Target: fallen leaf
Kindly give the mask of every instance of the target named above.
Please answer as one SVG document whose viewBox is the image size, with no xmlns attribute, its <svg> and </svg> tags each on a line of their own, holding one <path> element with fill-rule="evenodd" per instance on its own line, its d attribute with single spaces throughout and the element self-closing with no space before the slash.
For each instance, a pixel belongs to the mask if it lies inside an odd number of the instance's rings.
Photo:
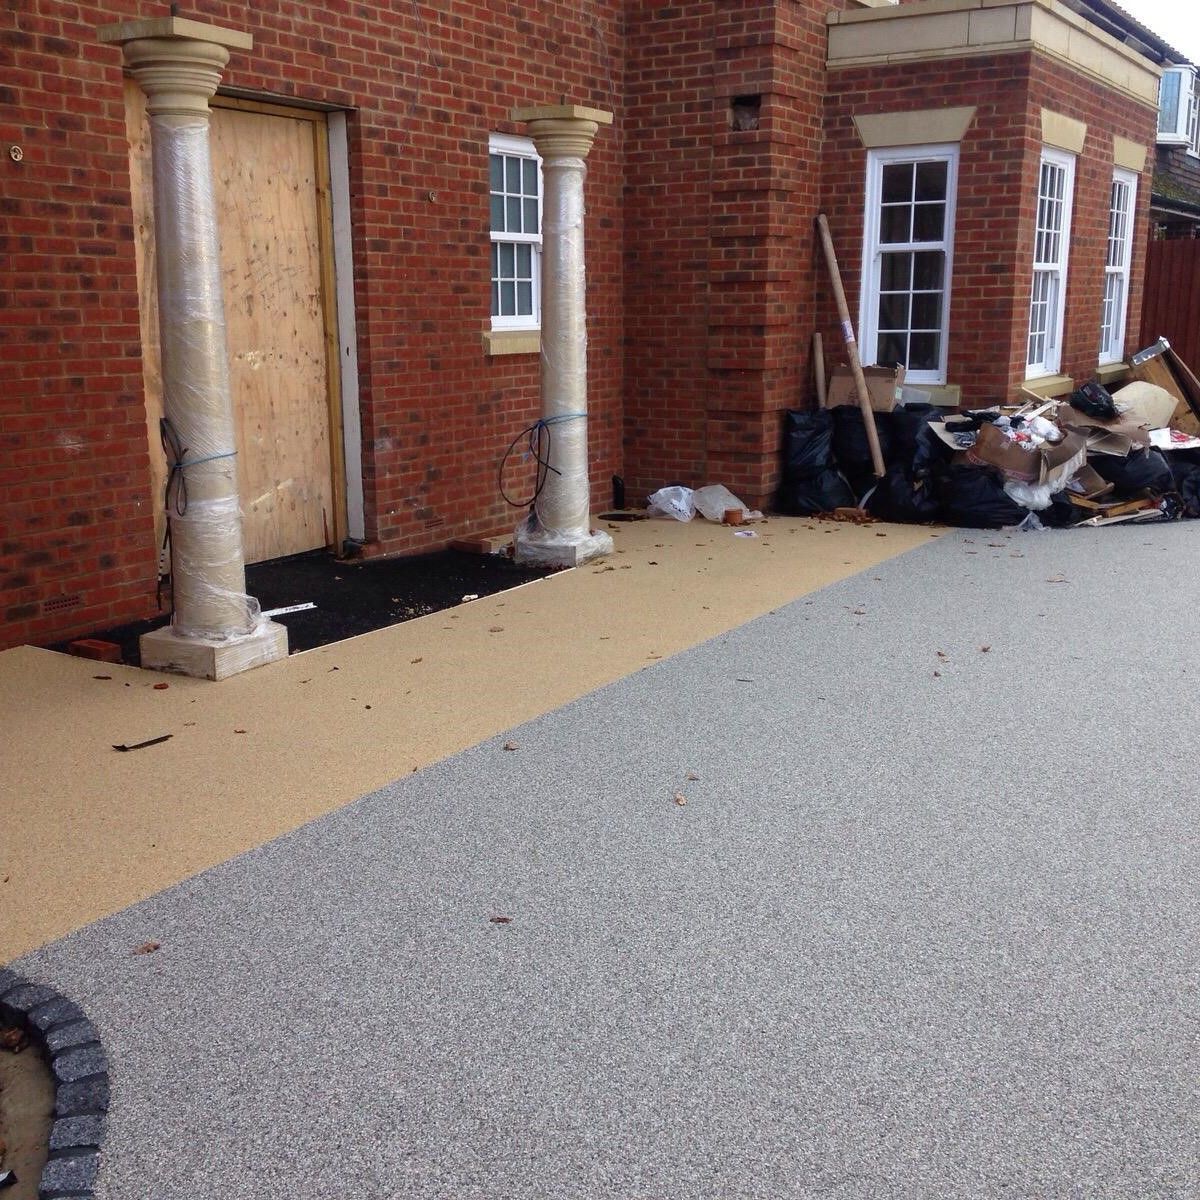
<svg viewBox="0 0 1200 1200">
<path fill-rule="evenodd" d="M 247 731 L 243 728 L 235 728 L 233 732 L 236 734 L 245 734 Z"/>
<path fill-rule="evenodd" d="M 1064 577 L 1058 576 L 1060 577 L 1052 577 L 1047 579 L 1047 582 L 1053 584 L 1065 584 L 1070 582 Z"/>
<path fill-rule="evenodd" d="M 659 563 L 655 560 L 649 560 L 647 565 L 659 565 Z"/>
<path fill-rule="evenodd" d="M 519 747 L 519 743 L 512 741 L 508 741 L 503 744 L 502 749 L 506 751 L 516 751 Z"/>
<path fill-rule="evenodd" d="M 113 677 L 110 675 L 94 675 L 93 678 L 97 680 L 111 680 Z"/>
<path fill-rule="evenodd" d="M 942 677 L 941 676 L 941 672 L 935 670 L 933 673 L 933 677 L 938 678 Z"/>
<path fill-rule="evenodd" d="M 491 626 L 488 631 L 491 633 L 496 633 L 504 631 L 504 627 L 496 626 Z"/>
<path fill-rule="evenodd" d="M 700 776 L 694 772 L 688 772 L 685 778 L 689 781 L 700 781 Z"/>
<path fill-rule="evenodd" d="M 937 650 L 936 653 L 939 658 L 944 660 L 948 658 L 948 655 L 944 652 L 940 650 Z"/>
<path fill-rule="evenodd" d="M 165 682 L 161 682 L 153 685 L 154 690 L 164 690 L 168 689 L 170 685 Z"/>
<path fill-rule="evenodd" d="M 367 704 L 363 707 L 367 710 L 371 710 L 372 706 L 373 705 Z"/>
<path fill-rule="evenodd" d="M 499 924 L 507 924 L 512 922 L 512 918 L 508 916 L 494 915 L 489 918 L 490 923 Z"/>
<path fill-rule="evenodd" d="M 866 610 L 861 608 L 857 608 L 853 610 L 852 615 L 866 615 Z"/>
<path fill-rule="evenodd" d="M 423 662 L 423 656 L 419 656 L 409 661 L 414 665 Z"/>
<path fill-rule="evenodd" d="M 983 645 L 978 648 L 981 653 L 986 653 L 990 652 L 991 646 L 989 645 Z"/>
<path fill-rule="evenodd" d="M 147 941 L 136 948 L 133 953 L 136 955 L 146 955 L 154 952 L 160 949 L 160 943 L 156 941 Z"/>
<path fill-rule="evenodd" d="M 881 538 L 888 536 L 887 535 L 887 534 L 882 532 L 878 532 L 874 535 Z"/>
<path fill-rule="evenodd" d="M 673 801 L 676 806 L 684 806 L 687 802 L 686 798 L 681 792 L 676 792 L 673 797 Z"/>
<path fill-rule="evenodd" d="M 21 1052 L 28 1043 L 28 1037 L 24 1029 L 13 1026 L 0 1031 L 0 1049 L 16 1054 Z"/>
</svg>

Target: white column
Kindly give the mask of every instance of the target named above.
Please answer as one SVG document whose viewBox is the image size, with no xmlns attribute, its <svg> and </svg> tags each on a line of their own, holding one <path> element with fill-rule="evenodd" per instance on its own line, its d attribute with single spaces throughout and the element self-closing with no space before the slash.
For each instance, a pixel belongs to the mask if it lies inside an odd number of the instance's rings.
<svg viewBox="0 0 1200 1200">
<path fill-rule="evenodd" d="M 147 95 L 151 131 L 154 215 L 164 414 L 173 432 L 176 455 L 169 454 L 172 480 L 167 512 L 170 530 L 174 613 L 171 626 L 141 638 L 142 665 L 216 680 L 287 655 L 286 629 L 261 617 L 259 605 L 246 591 L 235 439 L 209 141 L 209 99 L 215 92 L 231 49 L 249 50 L 250 35 L 171 16 L 102 28 L 100 40 L 122 45 L 126 67 Z"/>
<path fill-rule="evenodd" d="M 543 186 L 541 332 L 541 395 L 550 470 L 532 513 L 515 533 L 515 558 L 519 561 L 570 567 L 613 550 L 609 534 L 591 528 L 587 428 L 587 351 L 584 229 L 586 160 L 599 126 L 612 124 L 612 113 L 573 105 L 514 109 L 512 120 L 525 123 L 542 159 Z"/>
</svg>

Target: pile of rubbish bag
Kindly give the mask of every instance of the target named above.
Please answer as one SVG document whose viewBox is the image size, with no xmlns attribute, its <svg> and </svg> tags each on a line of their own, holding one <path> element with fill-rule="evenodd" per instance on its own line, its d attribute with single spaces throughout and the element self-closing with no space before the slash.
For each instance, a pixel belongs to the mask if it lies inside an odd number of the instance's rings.
<svg viewBox="0 0 1200 1200">
<path fill-rule="evenodd" d="M 786 413 L 782 483 L 776 500 L 779 511 L 794 515 L 815 515 L 857 505 L 879 520 L 910 523 L 938 522 L 965 527 L 1035 529 L 1200 516 L 1200 438 L 1169 427 L 1177 398 L 1156 385 L 1137 381 L 1111 394 L 1099 384 L 1087 384 L 1065 401 L 1032 401 L 1019 409 L 989 408 L 958 413 L 927 404 L 904 404 L 873 414 L 886 472 L 878 479 L 875 474 L 862 411 L 855 405 Z"/>
</svg>

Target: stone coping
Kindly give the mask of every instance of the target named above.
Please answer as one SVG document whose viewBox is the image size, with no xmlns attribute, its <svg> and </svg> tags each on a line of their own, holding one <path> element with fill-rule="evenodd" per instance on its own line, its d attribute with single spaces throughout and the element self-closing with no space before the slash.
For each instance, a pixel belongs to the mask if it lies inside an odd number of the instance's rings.
<svg viewBox="0 0 1200 1200">
<path fill-rule="evenodd" d="M 93 1200 L 109 1100 L 108 1062 L 97 1029 L 78 1005 L 48 987 L 30 982 L 8 969 L 0 969 L 0 1018 L 22 1026 L 44 1058 L 54 1079 L 55 1101 L 49 1140 L 49 1157 L 42 1172 L 38 1192 L 39 1200 Z"/>
</svg>

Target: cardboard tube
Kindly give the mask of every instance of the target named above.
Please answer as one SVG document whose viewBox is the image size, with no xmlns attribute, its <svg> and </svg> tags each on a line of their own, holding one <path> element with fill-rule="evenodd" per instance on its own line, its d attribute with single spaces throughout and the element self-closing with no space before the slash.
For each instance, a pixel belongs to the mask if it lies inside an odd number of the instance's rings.
<svg viewBox="0 0 1200 1200">
<path fill-rule="evenodd" d="M 826 374 L 823 349 L 823 338 L 821 332 L 813 332 L 813 363 L 816 385 L 816 391 L 819 407 L 823 409 L 826 405 L 827 396 L 826 387 Z"/>
<path fill-rule="evenodd" d="M 826 216 L 823 212 L 817 219 L 817 226 L 822 242 L 838 309 L 841 327 L 865 425 L 874 471 L 877 478 L 882 478 L 885 472 L 879 441 L 869 394 L 863 372 L 856 339 L 850 317 L 837 260 Z"/>
</svg>

